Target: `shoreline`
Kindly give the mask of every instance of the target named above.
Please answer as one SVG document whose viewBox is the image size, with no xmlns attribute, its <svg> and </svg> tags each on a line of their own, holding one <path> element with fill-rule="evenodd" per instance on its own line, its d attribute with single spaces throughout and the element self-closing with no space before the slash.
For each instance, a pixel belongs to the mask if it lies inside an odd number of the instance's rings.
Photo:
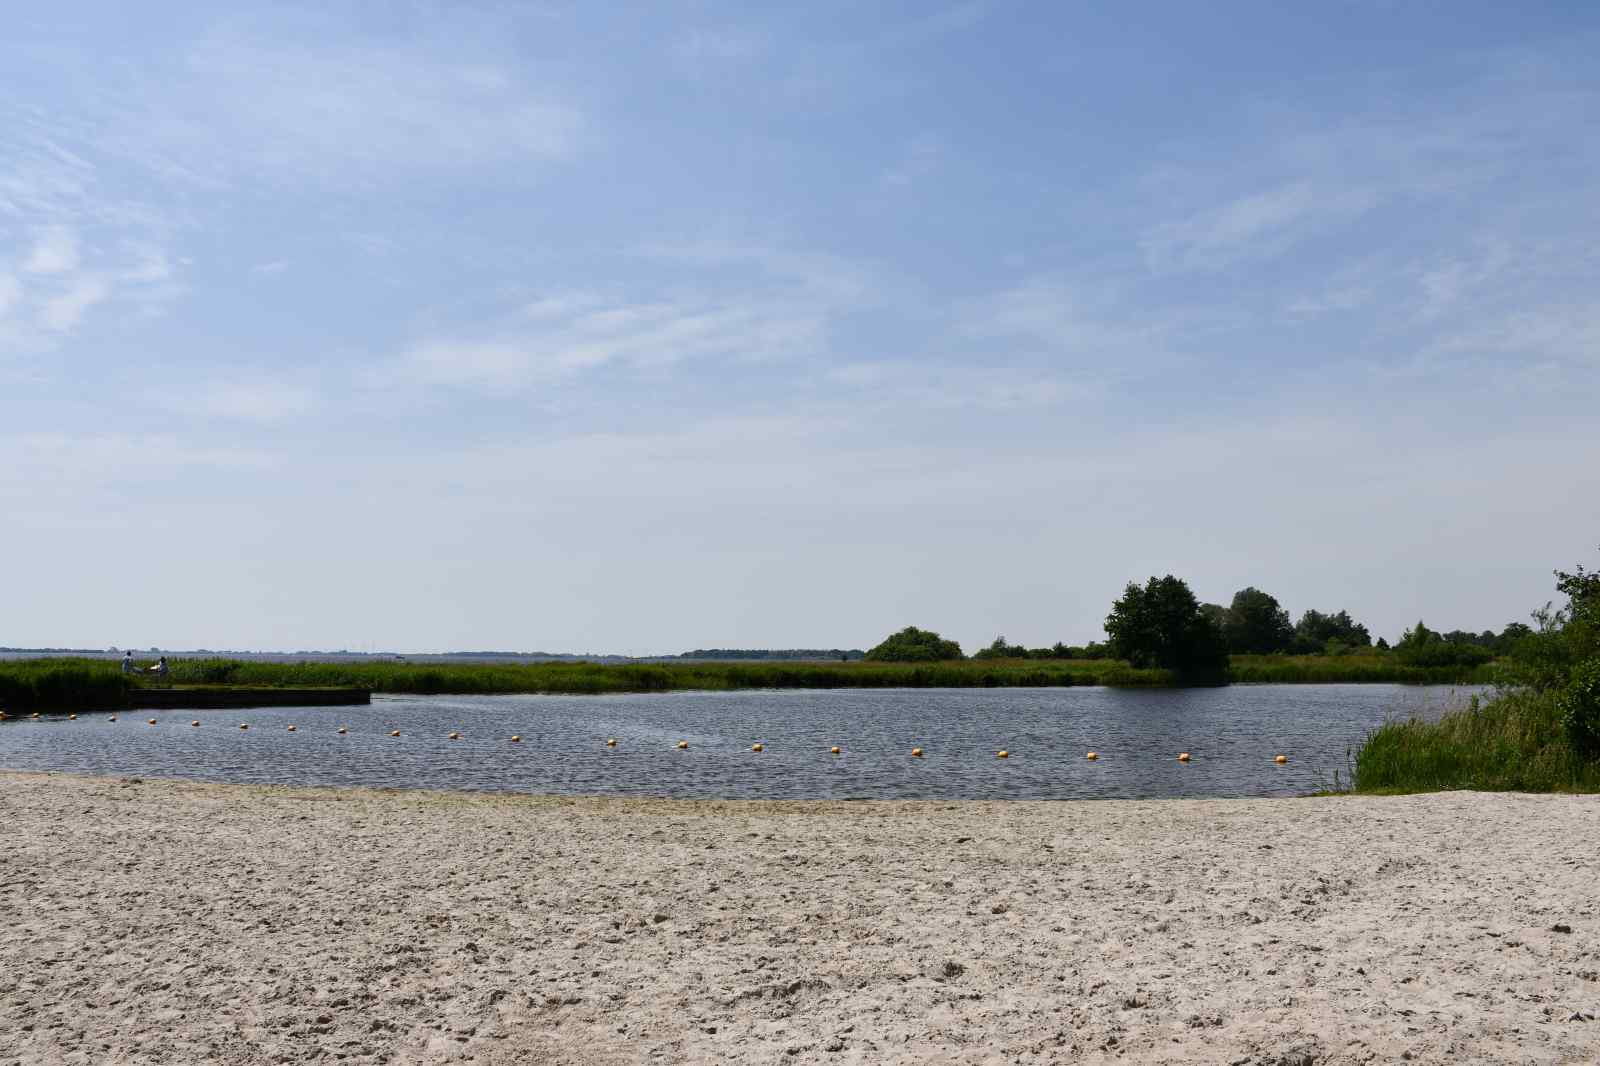
<svg viewBox="0 0 1600 1066">
<path fill-rule="evenodd" d="M 9 1063 L 170 1061 L 409 1063 L 1003 1063 L 1096 1062 L 1294 1063 L 1594 1061 L 1600 1051 L 1600 992 L 1599 797 L 1456 793 L 1415 796 L 1213 800 L 909 801 L 650 800 L 427 791 L 311 788 L 0 772 L 0 975 L 0 1017 L 8 1020 Z"/>
</svg>

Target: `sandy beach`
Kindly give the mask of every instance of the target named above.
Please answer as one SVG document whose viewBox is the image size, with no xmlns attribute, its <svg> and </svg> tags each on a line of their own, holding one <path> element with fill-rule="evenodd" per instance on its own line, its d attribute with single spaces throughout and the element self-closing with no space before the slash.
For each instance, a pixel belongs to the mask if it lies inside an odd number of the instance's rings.
<svg viewBox="0 0 1600 1066">
<path fill-rule="evenodd" d="M 0 773 L 0 1063 L 922 1063 L 1179 1062 L 1249 1064 L 1409 1062 L 1595 1063 L 1600 1046 L 1600 797 L 1446 794 L 1413 797 L 1125 802 L 795 803 L 578 800 L 470 794 L 292 789 Z"/>
</svg>

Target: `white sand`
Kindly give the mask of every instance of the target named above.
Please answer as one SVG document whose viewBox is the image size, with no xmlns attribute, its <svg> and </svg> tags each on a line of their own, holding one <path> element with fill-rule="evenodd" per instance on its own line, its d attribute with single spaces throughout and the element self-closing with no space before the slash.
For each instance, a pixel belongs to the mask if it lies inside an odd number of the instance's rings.
<svg viewBox="0 0 1600 1066">
<path fill-rule="evenodd" d="M 1273 1064 L 1383 1062 L 1600 1062 L 1600 956 L 1600 798 L 1451 793 L 1409 798 L 1249 801 L 870 803 L 687 803 L 284 789 L 0 773 L 0 1063 L 914 1063 L 1185 1062 Z"/>
</svg>

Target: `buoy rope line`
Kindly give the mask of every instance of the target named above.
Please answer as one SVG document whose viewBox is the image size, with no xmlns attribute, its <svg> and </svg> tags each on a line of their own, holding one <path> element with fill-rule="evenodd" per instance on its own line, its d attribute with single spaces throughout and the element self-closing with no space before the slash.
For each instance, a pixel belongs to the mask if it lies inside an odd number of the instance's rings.
<svg viewBox="0 0 1600 1066">
<path fill-rule="evenodd" d="M 1176 756 L 1176 762 L 1187 764 L 1192 761 L 1192 754 L 1186 750 Z M 1275 765 L 1286 765 L 1290 760 L 1286 754 L 1278 753 L 1272 758 Z M 1007 749 L 998 749 L 993 753 L 997 759 L 1009 759 L 1012 753 Z M 762 753 L 766 750 L 764 742 L 754 742 L 749 749 L 754 753 Z M 910 750 L 910 756 L 918 759 L 925 757 L 924 748 L 915 747 Z M 612 736 L 604 741 L 605 748 L 614 749 L 619 746 L 618 740 Z M 446 739 L 453 741 L 462 739 L 464 734 L 459 731 L 453 731 L 446 734 Z M 1089 761 L 1098 761 L 1100 757 L 1099 751 L 1088 751 L 1084 757 Z M 689 740 L 679 740 L 675 746 L 677 750 L 690 750 Z M 28 721 L 43 721 L 41 712 L 31 712 Z M 828 753 L 836 756 L 842 754 L 842 748 L 836 745 L 829 748 Z M 402 698 L 382 697 L 387 702 L 417 702 Z M 524 736 L 517 734 L 509 736 L 510 743 L 521 743 Z M 346 726 L 339 726 L 335 732 L 339 735 L 348 735 L 350 729 Z M 395 729 L 388 732 L 390 738 L 398 738 L 404 735 L 401 730 Z M 65 715 L 65 721 L 78 721 L 76 712 Z M 299 730 L 294 723 L 286 726 L 286 732 L 295 733 Z M 239 731 L 249 731 L 249 723 L 238 723 Z M 14 716 L 0 711 L 0 721 L 8 720 Z M 117 723 L 118 715 L 108 715 L 107 723 Z M 158 725 L 159 718 L 148 718 L 147 725 Z M 201 727 L 201 720 L 191 720 L 191 727 Z"/>
</svg>

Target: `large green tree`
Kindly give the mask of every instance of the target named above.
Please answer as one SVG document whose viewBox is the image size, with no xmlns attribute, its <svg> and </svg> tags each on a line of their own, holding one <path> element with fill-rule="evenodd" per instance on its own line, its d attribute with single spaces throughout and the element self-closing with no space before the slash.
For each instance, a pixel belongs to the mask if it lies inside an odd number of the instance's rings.
<svg viewBox="0 0 1600 1066">
<path fill-rule="evenodd" d="M 1349 648 L 1362 648 L 1370 646 L 1372 642 L 1367 628 L 1362 624 L 1355 622 L 1345 609 L 1331 615 L 1314 610 L 1306 610 L 1296 625 L 1290 651 L 1294 654 L 1323 654 L 1331 643 Z"/>
<path fill-rule="evenodd" d="M 1289 614 L 1274 597 L 1253 587 L 1248 587 L 1237 592 L 1224 616 L 1222 624 L 1230 652 L 1237 654 L 1269 654 L 1288 650 L 1295 632 Z"/>
<path fill-rule="evenodd" d="M 1105 624 L 1111 654 L 1138 667 L 1154 666 L 1169 669 L 1193 678 L 1214 678 L 1226 676 L 1228 659 L 1226 640 L 1217 622 L 1205 612 L 1186 582 L 1170 574 L 1159 578 L 1152 576 L 1143 587 L 1129 582 L 1122 597 L 1115 602 Z"/>
<path fill-rule="evenodd" d="M 912 626 L 896 632 L 866 653 L 865 658 L 872 661 L 907 662 L 957 660 L 964 657 L 959 644 L 942 638 L 939 634 Z"/>
</svg>

